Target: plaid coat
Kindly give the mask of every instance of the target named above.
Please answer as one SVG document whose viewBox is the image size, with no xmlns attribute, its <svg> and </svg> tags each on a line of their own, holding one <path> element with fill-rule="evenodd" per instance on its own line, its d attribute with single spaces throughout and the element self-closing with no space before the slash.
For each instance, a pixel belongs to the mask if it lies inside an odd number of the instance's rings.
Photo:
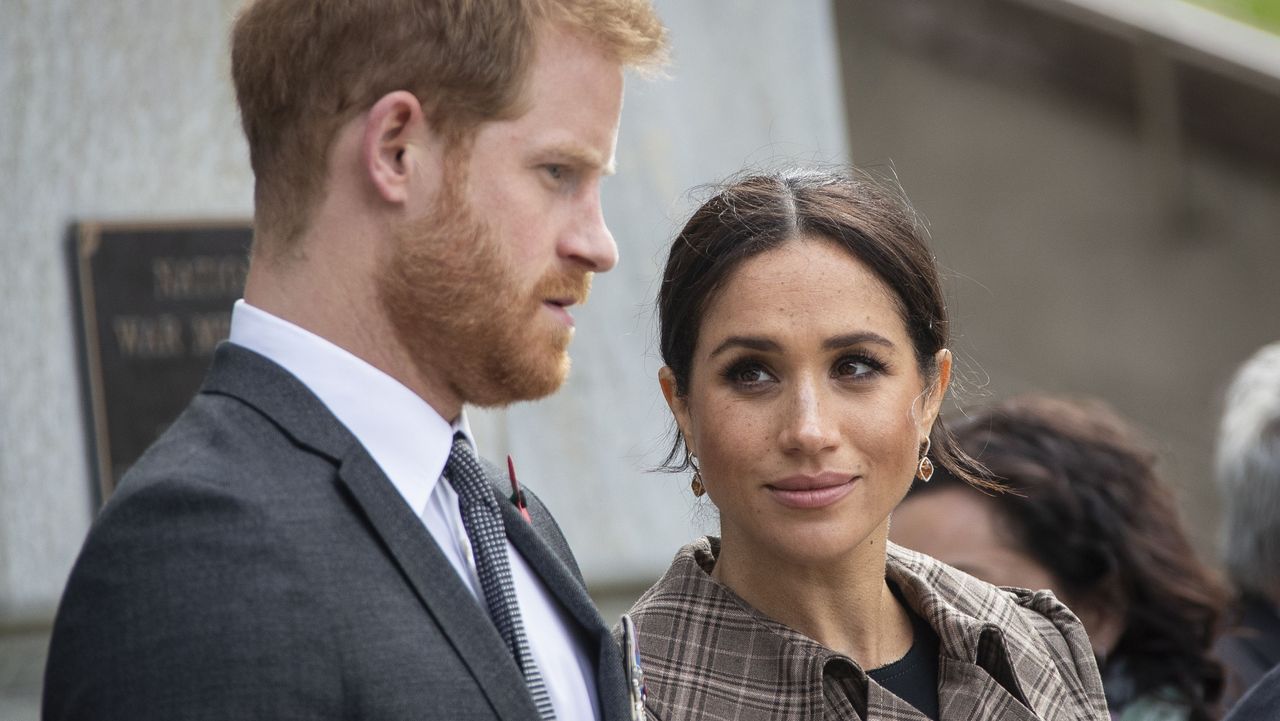
<svg viewBox="0 0 1280 721">
<path fill-rule="evenodd" d="M 852 660 L 761 614 L 708 574 L 718 551 L 718 539 L 707 537 L 682 548 L 667 572 L 631 609 L 647 686 L 646 712 L 657 721 L 762 721 L 812 719 L 927 721 L 922 714 L 873 681 Z M 945 721 L 1029 720 L 1060 721 L 1107 721 L 1109 717 L 1099 675 L 1088 639 L 1077 618 L 1050 593 L 996 588 L 926 556 L 889 543 L 886 576 L 897 584 L 911 607 L 935 629 L 940 640 L 939 691 L 941 718 Z"/>
</svg>

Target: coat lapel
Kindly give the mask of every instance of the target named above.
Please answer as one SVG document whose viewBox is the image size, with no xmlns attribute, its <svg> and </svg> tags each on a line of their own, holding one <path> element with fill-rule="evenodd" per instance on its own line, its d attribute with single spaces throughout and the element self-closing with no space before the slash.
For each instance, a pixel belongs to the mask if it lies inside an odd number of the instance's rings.
<svg viewBox="0 0 1280 721">
<path fill-rule="evenodd" d="M 1088 641 L 1074 616 L 1047 592 L 997 589 L 920 554 L 889 544 L 887 574 L 902 588 L 913 608 L 933 626 L 941 641 L 940 696 L 944 719 L 999 718 L 1063 721 L 1082 717 L 1106 719 L 1105 705 Z"/>
<path fill-rule="evenodd" d="M 985 670 L 978 665 L 944 655 L 940 658 L 939 675 L 939 702 L 940 718 L 944 721 L 984 721 L 988 719 L 1000 719 L 1004 721 L 1035 721 L 1040 718 L 1012 695 Z"/>
<path fill-rule="evenodd" d="M 519 670 L 497 631 L 417 517 L 364 448 L 305 385 L 277 364 L 247 349 L 226 343 L 220 345 L 202 392 L 234 396 L 265 414 L 297 443 L 337 463 L 340 478 L 362 513 L 415 594 L 476 680 L 498 717 L 511 721 L 525 721 L 538 716 Z"/>
<path fill-rule="evenodd" d="M 924 714 L 883 687 L 875 683 L 867 683 L 867 719 L 883 719 L 887 721 L 930 721 Z M 940 718 L 950 721 L 950 717 L 943 713 Z"/>
</svg>

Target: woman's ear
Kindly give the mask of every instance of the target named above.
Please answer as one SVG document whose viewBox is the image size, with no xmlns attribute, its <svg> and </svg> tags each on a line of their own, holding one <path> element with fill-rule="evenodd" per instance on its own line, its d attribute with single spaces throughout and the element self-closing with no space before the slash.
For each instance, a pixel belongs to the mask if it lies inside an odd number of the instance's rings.
<svg viewBox="0 0 1280 721">
<path fill-rule="evenodd" d="M 423 110 L 416 96 L 409 92 L 401 90 L 385 94 L 367 112 L 360 150 L 360 158 L 363 170 L 377 195 L 388 203 L 403 204 L 409 200 L 414 166 L 417 161 L 412 155 L 415 149 L 422 149 L 428 139 L 427 126 Z"/>
<path fill-rule="evenodd" d="M 952 354 L 948 349 L 942 348 L 934 355 L 934 376 L 932 381 L 923 396 L 923 406 L 921 416 L 921 438 L 928 437 L 940 410 L 951 380 L 952 362 Z"/>
<path fill-rule="evenodd" d="M 692 438 L 688 411 L 687 398 L 679 393 L 676 379 L 673 370 L 668 366 L 663 366 L 658 373 L 658 378 L 662 393 L 676 421 L 678 427 L 684 439 L 685 447 L 692 453 L 696 454 L 694 442 Z"/>
</svg>

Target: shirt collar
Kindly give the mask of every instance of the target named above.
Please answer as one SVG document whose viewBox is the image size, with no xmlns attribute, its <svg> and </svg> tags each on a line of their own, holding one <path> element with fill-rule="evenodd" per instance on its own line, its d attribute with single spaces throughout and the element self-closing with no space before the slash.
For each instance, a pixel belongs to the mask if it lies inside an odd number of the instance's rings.
<svg viewBox="0 0 1280 721">
<path fill-rule="evenodd" d="M 402 383 L 339 346 L 292 323 L 256 307 L 240 299 L 233 307 L 229 341 L 268 358 L 294 375 L 316 395 L 365 448 L 416 514 L 421 515 L 450 455 L 454 433 L 461 432 L 475 449 L 465 411 L 453 423 L 440 416 L 429 404 Z"/>
</svg>

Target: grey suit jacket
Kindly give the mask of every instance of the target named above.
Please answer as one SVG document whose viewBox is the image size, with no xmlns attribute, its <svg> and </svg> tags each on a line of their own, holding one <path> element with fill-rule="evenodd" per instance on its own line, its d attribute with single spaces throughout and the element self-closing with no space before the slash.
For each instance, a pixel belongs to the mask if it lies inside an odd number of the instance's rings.
<svg viewBox="0 0 1280 721">
<path fill-rule="evenodd" d="M 363 447 L 307 388 L 278 365 L 242 347 L 222 344 L 204 386 L 184 413 L 132 468 L 95 521 L 72 573 L 59 608 L 46 671 L 42 716 L 48 721 L 99 719 L 185 721 L 199 719 L 423 719 L 527 721 L 538 717 L 520 674 L 497 631 L 423 526 Z M 496 488 L 510 540 L 576 623 L 581 638 L 594 652 L 602 718 L 628 719 L 621 655 L 591 601 L 563 536 L 542 504 L 529 493 L 530 525 Z"/>
</svg>

